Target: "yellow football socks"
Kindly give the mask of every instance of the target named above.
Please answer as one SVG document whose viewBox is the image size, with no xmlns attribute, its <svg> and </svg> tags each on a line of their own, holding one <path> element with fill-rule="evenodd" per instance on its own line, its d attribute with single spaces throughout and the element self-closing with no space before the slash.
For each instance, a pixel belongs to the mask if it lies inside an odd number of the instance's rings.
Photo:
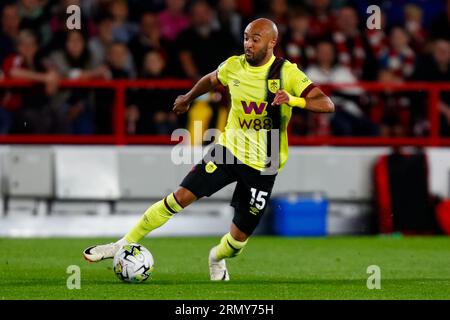
<svg viewBox="0 0 450 320">
<path fill-rule="evenodd" d="M 229 232 L 222 237 L 220 242 L 218 246 L 216 248 L 216 260 L 220 260 L 224 258 L 229 258 L 234 257 L 240 254 L 247 243 L 248 239 L 246 241 L 242 242 L 235 240 Z"/>
<path fill-rule="evenodd" d="M 125 236 L 125 240 L 129 243 L 137 243 L 143 238 L 150 232 L 166 223 L 174 214 L 179 212 L 183 209 L 180 205 L 175 198 L 173 192 L 170 195 L 149 207 L 139 221 Z"/>
</svg>

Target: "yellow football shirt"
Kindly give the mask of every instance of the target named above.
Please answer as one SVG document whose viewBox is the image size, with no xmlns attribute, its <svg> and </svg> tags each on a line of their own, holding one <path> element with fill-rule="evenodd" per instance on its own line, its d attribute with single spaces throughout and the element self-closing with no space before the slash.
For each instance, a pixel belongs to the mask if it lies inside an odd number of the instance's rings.
<svg viewBox="0 0 450 320">
<path fill-rule="evenodd" d="M 267 115 L 267 103 L 266 99 L 267 77 L 271 65 L 275 59 L 275 55 L 264 65 L 255 67 L 250 65 L 246 60 L 244 55 L 230 57 L 218 67 L 218 78 L 221 83 L 229 88 L 231 99 L 231 108 L 229 113 L 225 130 L 219 137 L 218 143 L 226 147 L 238 159 L 243 163 L 262 172 L 266 168 L 267 158 L 267 132 L 272 126 L 271 120 Z M 296 65 L 286 60 L 282 66 L 280 80 L 276 80 L 269 89 L 275 91 L 279 86 L 293 96 L 302 97 L 311 89 L 312 82 Z M 281 108 L 281 117 L 279 135 L 279 165 L 280 171 L 288 158 L 287 128 L 293 108 L 286 104 L 276 107 Z"/>
</svg>

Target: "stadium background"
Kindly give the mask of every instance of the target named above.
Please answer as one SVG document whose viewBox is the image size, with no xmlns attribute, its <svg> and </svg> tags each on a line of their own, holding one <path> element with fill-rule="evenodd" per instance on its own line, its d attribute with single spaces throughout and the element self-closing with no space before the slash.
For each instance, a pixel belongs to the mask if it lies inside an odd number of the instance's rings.
<svg viewBox="0 0 450 320">
<path fill-rule="evenodd" d="M 80 263 L 81 250 L 95 240 L 84 237 L 119 237 L 128 230 L 148 205 L 174 189 L 195 162 L 174 163 L 174 153 L 196 160 L 206 145 L 202 138 L 207 129 L 224 129 L 229 98 L 224 88 L 199 98 L 187 114 L 177 119 L 171 111 L 174 98 L 185 91 L 204 74 L 216 68 L 228 56 L 242 53 L 242 32 L 248 22 L 257 17 L 273 18 L 281 33 L 276 53 L 294 62 L 332 98 L 338 110 L 333 115 L 317 115 L 295 110 L 289 129 L 290 155 L 287 165 L 277 180 L 270 212 L 265 217 L 245 257 L 231 265 L 244 285 L 272 276 L 274 282 L 263 282 L 259 291 L 248 288 L 234 298 L 399 298 L 449 298 L 448 249 L 450 181 L 450 1 L 330 1 L 326 0 L 284 1 L 219 0 L 215 1 L 156 0 L 142 1 L 101 0 L 83 1 L 22 0 L 1 2 L 0 77 L 0 251 L 3 258 L 10 246 L 21 249 L 25 254 L 2 262 L 3 286 L 2 298 L 52 298 L 68 298 L 98 297 L 99 290 L 74 296 L 51 282 L 43 293 L 36 290 L 47 278 L 32 272 L 45 260 L 36 255 L 36 247 L 55 257 L 50 273 L 60 277 L 66 265 Z M 161 262 L 157 294 L 149 296 L 142 288 L 127 292 L 144 298 L 229 298 L 222 287 L 200 294 L 185 286 L 168 288 L 163 285 L 191 277 L 203 282 L 201 255 L 194 255 L 186 270 L 185 262 L 170 260 L 169 252 L 184 257 L 189 249 L 212 246 L 217 236 L 227 232 L 233 214 L 228 204 L 234 185 L 191 206 L 152 235 L 162 237 L 144 242 Z M 385 264 L 392 291 L 377 296 L 365 288 L 365 268 L 370 264 Z M 99 265 L 83 270 L 92 287 L 106 285 L 112 273 Z M 382 10 L 382 28 L 375 31 L 366 28 L 367 6 L 377 4 Z M 67 6 L 81 6 L 81 31 L 66 31 Z M 181 143 L 170 135 L 177 129 L 186 128 L 192 135 Z M 252 262 L 273 268 L 272 274 L 267 268 L 253 274 Z M 295 269 L 279 266 L 279 256 L 296 265 Z M 27 276 L 20 283 L 11 271 L 22 270 Z M 410 279 L 401 276 L 403 268 L 410 268 Z M 352 291 L 338 291 L 346 283 Z M 341 268 L 326 269 L 331 262 Z M 99 298 L 121 297 L 112 293 Z M 264 251 L 269 243 L 274 252 Z"/>
</svg>

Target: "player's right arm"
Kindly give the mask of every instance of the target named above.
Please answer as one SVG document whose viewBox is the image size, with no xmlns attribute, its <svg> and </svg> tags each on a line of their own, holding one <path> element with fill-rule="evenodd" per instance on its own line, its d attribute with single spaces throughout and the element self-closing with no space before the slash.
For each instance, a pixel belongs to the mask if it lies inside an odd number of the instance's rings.
<svg viewBox="0 0 450 320">
<path fill-rule="evenodd" d="M 194 86 L 189 92 L 184 95 L 181 95 L 177 97 L 174 103 L 173 111 L 178 115 L 187 112 L 189 108 L 191 103 L 198 97 L 212 90 L 217 87 L 220 83 L 218 79 L 218 71 L 216 70 L 202 77 Z"/>
</svg>

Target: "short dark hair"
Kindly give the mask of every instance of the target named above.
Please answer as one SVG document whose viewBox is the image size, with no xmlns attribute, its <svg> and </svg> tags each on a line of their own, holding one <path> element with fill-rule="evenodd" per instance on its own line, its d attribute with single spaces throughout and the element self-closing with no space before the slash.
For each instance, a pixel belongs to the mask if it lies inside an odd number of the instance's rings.
<svg viewBox="0 0 450 320">
<path fill-rule="evenodd" d="M 288 12 L 290 13 L 288 14 L 290 19 L 300 18 L 310 18 L 311 16 L 310 12 L 305 8 L 300 6 L 294 8 Z"/>
<path fill-rule="evenodd" d="M 188 6 L 188 10 L 190 13 L 194 6 L 195 6 L 199 4 L 203 4 L 207 6 L 208 8 L 212 9 L 212 7 L 210 3 L 206 0 L 195 0 L 191 2 Z"/>
<path fill-rule="evenodd" d="M 102 12 L 98 14 L 95 20 L 96 20 L 97 24 L 104 23 L 102 22 L 109 21 L 113 21 L 113 17 L 111 13 L 108 11 L 102 11 Z"/>
</svg>

